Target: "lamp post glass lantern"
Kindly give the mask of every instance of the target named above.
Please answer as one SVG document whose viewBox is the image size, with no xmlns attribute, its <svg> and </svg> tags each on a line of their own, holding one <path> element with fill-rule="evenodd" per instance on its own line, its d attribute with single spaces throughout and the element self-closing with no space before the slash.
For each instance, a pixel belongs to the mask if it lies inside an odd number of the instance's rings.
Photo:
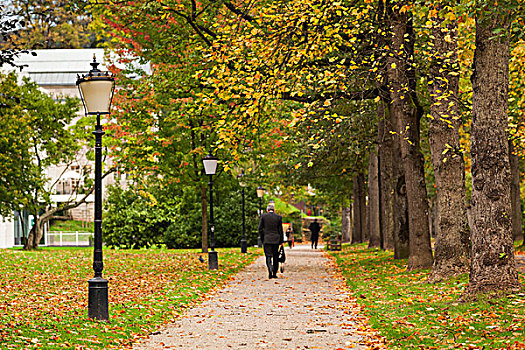
<svg viewBox="0 0 525 350">
<path fill-rule="evenodd" d="M 100 120 L 102 115 L 109 115 L 115 83 L 114 75 L 109 72 L 104 72 L 98 69 L 98 64 L 94 55 L 93 60 L 90 64 L 92 68 L 88 73 L 77 77 L 76 83 L 84 106 L 86 115 L 96 115 L 97 119 L 94 133 L 95 137 L 95 191 L 94 214 L 94 256 L 93 263 L 94 277 L 88 281 L 88 317 L 99 320 L 109 320 L 108 287 L 108 281 L 102 277 L 103 264 L 102 243 L 102 137 L 104 134 Z"/>
<path fill-rule="evenodd" d="M 215 250 L 214 220 L 213 213 L 213 175 L 215 175 L 217 167 L 218 158 L 211 155 L 211 150 L 208 155 L 202 159 L 206 175 L 209 175 L 209 185 L 210 207 L 210 246 L 211 250 L 208 254 L 209 270 L 218 270 L 218 258 L 217 253 Z"/>
<path fill-rule="evenodd" d="M 238 176 L 239 180 L 239 184 L 241 188 L 242 196 L 242 230 L 241 249 L 241 253 L 247 253 L 247 244 L 245 230 L 245 193 L 246 181 L 245 183 L 244 178 L 245 174 L 243 169 L 240 174 Z"/>
<path fill-rule="evenodd" d="M 264 188 L 260 186 L 256 189 L 257 195 L 257 196 L 259 199 L 259 217 L 262 216 L 262 198 L 264 195 Z M 258 247 L 262 247 L 264 245 L 259 236 L 258 241 Z"/>
</svg>

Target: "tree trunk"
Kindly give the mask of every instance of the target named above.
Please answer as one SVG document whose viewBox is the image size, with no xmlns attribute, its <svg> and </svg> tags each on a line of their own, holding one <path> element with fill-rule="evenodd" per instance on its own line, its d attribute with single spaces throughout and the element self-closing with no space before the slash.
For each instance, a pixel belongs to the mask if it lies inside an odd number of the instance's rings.
<svg viewBox="0 0 525 350">
<path fill-rule="evenodd" d="M 367 209 L 366 196 L 365 175 L 362 171 L 358 175 L 358 183 L 360 188 L 359 192 L 360 196 L 359 200 L 360 210 L 361 230 L 362 228 L 361 237 L 361 242 L 365 242 L 365 237 L 367 237 L 367 214 L 366 207 Z"/>
<path fill-rule="evenodd" d="M 392 160 L 393 152 L 393 138 L 392 134 L 391 121 L 388 114 L 379 123 L 378 133 L 379 135 L 379 172 L 381 187 L 380 186 L 381 196 L 381 235 L 382 249 L 387 250 L 394 250 L 394 238 L 393 234 L 394 230 L 394 199 L 393 176 L 393 165 Z"/>
<path fill-rule="evenodd" d="M 392 13 L 392 49 L 396 54 L 389 58 L 388 70 L 391 98 L 390 111 L 394 119 L 402 156 L 408 206 L 409 236 L 409 253 L 408 270 L 431 267 L 433 262 L 428 224 L 428 206 L 424 174 L 424 162 L 419 143 L 419 115 L 416 108 L 418 104 L 415 94 L 415 73 L 412 65 L 414 34 L 411 20 L 407 16 L 406 12 L 401 13 L 399 6 Z"/>
<path fill-rule="evenodd" d="M 353 211 L 353 224 L 351 244 L 362 243 L 362 228 L 361 213 L 362 209 L 360 200 L 361 198 L 359 182 L 358 175 L 355 175 L 353 181 L 353 207 L 352 205 Z"/>
<path fill-rule="evenodd" d="M 430 200 L 430 224 L 429 222 L 431 237 L 435 238 L 437 234 L 438 221 L 437 200 L 438 199 L 434 198 Z"/>
<path fill-rule="evenodd" d="M 409 235 L 408 206 L 404 170 L 401 162 L 402 162 L 399 133 L 394 133 L 392 140 L 392 213 L 393 221 L 392 234 L 394 250 L 394 259 L 407 259 L 409 256 Z M 395 114 L 390 114 L 392 119 L 392 126 L 396 125 L 396 120 L 394 118 Z"/>
<path fill-rule="evenodd" d="M 475 296 L 479 293 L 501 290 L 516 290 L 520 288 L 514 255 L 511 217 L 510 188 L 511 176 L 510 171 L 507 128 L 507 111 L 509 76 L 509 35 L 510 19 L 499 13 L 501 9 L 497 6 L 487 6 L 476 19 L 476 32 L 474 60 L 474 72 L 472 76 L 473 97 L 471 139 L 472 171 L 473 188 L 471 201 L 472 227 L 472 252 L 469 284 L 467 292 L 471 296 Z M 495 36 L 496 31 L 501 31 L 501 36 Z"/>
<path fill-rule="evenodd" d="M 509 140 L 509 155 L 510 159 L 511 179 L 511 196 L 512 218 L 512 229 L 514 241 L 523 240 L 522 223 L 522 211 L 521 206 L 520 183 L 520 177 L 519 158 L 518 154 L 514 148 L 513 140 Z"/>
<path fill-rule="evenodd" d="M 391 116 L 388 109 L 390 102 L 390 95 L 388 89 L 388 75 L 386 69 L 388 56 L 384 56 L 380 61 L 381 72 L 380 85 L 381 86 L 380 93 L 381 103 L 377 105 L 378 123 L 378 133 L 377 138 L 378 150 L 378 181 L 379 185 L 380 211 L 379 219 L 380 225 L 380 243 L 383 250 L 394 250 L 393 232 L 394 228 L 393 169 L 392 160 L 393 138 L 393 130 Z M 377 39 L 378 47 L 389 47 L 391 39 L 389 32 L 390 24 L 388 18 L 390 14 L 386 7 L 392 6 L 388 2 L 379 1 L 377 4 L 377 20 L 380 25 L 381 30 L 377 33 Z"/>
<path fill-rule="evenodd" d="M 36 225 L 32 225 L 34 226 L 30 229 L 24 248 L 26 250 L 33 250 L 37 248 L 36 246 L 35 248 L 34 240 L 36 233 Z"/>
<path fill-rule="evenodd" d="M 43 234 L 43 228 L 42 230 L 43 224 L 41 218 L 36 215 L 34 215 L 34 224 L 30 231 L 26 242 L 24 248 L 26 250 L 34 250 L 39 248 L 39 243 L 42 238 Z"/>
<path fill-rule="evenodd" d="M 378 166 L 378 155 L 371 151 L 369 158 L 368 187 L 368 220 L 369 242 L 369 248 L 373 248 L 380 247 L 381 242 L 379 213 L 380 209 L 379 200 Z"/>
<path fill-rule="evenodd" d="M 363 221 L 363 242 L 365 242 L 369 241 L 370 237 L 369 232 L 369 210 L 370 212 L 369 202 L 367 194 L 367 186 L 366 181 L 363 181 L 364 187 L 363 185 L 364 194 L 365 192 L 364 199 L 364 209 L 365 207 L 364 213 L 365 213 Z"/>
<path fill-rule="evenodd" d="M 201 194 L 201 202 L 202 224 L 202 237 L 201 248 L 203 253 L 207 253 L 208 251 L 208 240 L 207 211 L 207 190 L 205 186 L 200 186 Z"/>
<path fill-rule="evenodd" d="M 431 102 L 431 116 L 429 124 L 429 139 L 437 189 L 437 226 L 435 246 L 434 263 L 428 281 L 437 282 L 468 271 L 470 242 L 466 208 L 464 172 L 464 161 L 459 138 L 459 129 L 461 122 L 458 102 L 459 72 L 459 66 L 457 56 L 457 26 L 455 21 L 448 21 L 448 24 L 443 24 L 444 18 L 439 16 L 434 22 L 433 32 L 434 54 L 431 69 L 431 83 L 429 87 Z M 437 6 L 438 14 L 441 9 Z"/>
<path fill-rule="evenodd" d="M 343 206 L 342 209 L 342 242 L 350 242 L 352 237 L 352 219 L 351 221 L 352 210 L 351 206 L 347 207 L 348 206 Z"/>
</svg>

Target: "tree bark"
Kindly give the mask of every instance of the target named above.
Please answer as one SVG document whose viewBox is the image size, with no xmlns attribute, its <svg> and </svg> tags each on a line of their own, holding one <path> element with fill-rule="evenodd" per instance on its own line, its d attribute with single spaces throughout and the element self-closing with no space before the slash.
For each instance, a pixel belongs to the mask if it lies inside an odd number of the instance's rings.
<svg viewBox="0 0 525 350">
<path fill-rule="evenodd" d="M 432 199 L 431 199 L 429 203 L 430 207 L 429 211 L 430 209 L 429 221 L 431 237 L 436 237 L 437 233 L 438 221 L 437 200 L 438 199 L 434 198 Z"/>
<path fill-rule="evenodd" d="M 368 187 L 366 181 L 363 181 L 364 203 L 364 209 L 365 207 L 364 213 L 365 213 L 363 221 L 363 242 L 365 242 L 369 241 L 370 237 L 369 230 L 369 217 L 370 213 L 369 200 L 367 199 L 368 195 Z"/>
<path fill-rule="evenodd" d="M 474 60 L 474 72 L 471 78 L 473 90 L 472 125 L 471 132 L 472 176 L 473 186 L 471 202 L 472 228 L 472 251 L 470 276 L 467 294 L 474 297 L 479 293 L 503 290 L 516 290 L 520 288 L 514 256 L 511 216 L 510 189 L 511 176 L 510 171 L 507 126 L 507 112 L 509 77 L 509 37 L 510 19 L 500 12 L 501 8 L 494 5 L 483 8 L 476 19 L 476 32 Z M 501 36 L 494 36 L 500 30 Z"/>
<path fill-rule="evenodd" d="M 408 206 L 406 190 L 405 178 L 402 166 L 399 162 L 393 161 L 393 181 L 394 179 L 393 189 L 394 193 L 393 198 L 393 215 L 394 223 L 392 235 L 393 235 L 394 253 L 394 259 L 407 259 L 409 256 L 409 231 L 408 210 Z M 400 153 L 399 142 L 395 142 L 396 146 L 394 152 L 396 153 Z M 399 154 L 395 159 L 401 160 L 401 158 Z"/>
<path fill-rule="evenodd" d="M 511 179 L 511 196 L 512 218 L 512 227 L 513 237 L 514 241 L 523 240 L 522 223 L 522 210 L 521 206 L 520 183 L 520 176 L 519 157 L 514 147 L 513 141 L 509 139 L 509 155 L 510 159 Z"/>
<path fill-rule="evenodd" d="M 358 181 L 360 189 L 359 191 L 360 195 L 359 201 L 361 210 L 360 211 L 361 228 L 362 228 L 361 238 L 361 242 L 364 242 L 367 235 L 366 230 L 367 232 L 367 213 L 366 209 L 367 207 L 366 196 L 365 175 L 362 171 L 358 175 Z"/>
<path fill-rule="evenodd" d="M 200 186 L 201 194 L 201 202 L 202 224 L 202 236 L 201 249 L 203 253 L 207 253 L 208 251 L 208 240 L 207 211 L 207 191 L 206 186 Z"/>
<path fill-rule="evenodd" d="M 378 133 L 379 135 L 379 172 L 381 187 L 381 235 L 382 249 L 387 250 L 394 250 L 394 199 L 393 176 L 393 165 L 392 161 L 393 153 L 393 141 L 391 121 L 387 113 L 384 118 L 379 123 Z"/>
<path fill-rule="evenodd" d="M 350 242 L 352 237 L 352 221 L 351 217 L 352 213 L 352 209 L 351 206 L 347 207 L 348 206 L 343 206 L 342 209 L 342 242 Z"/>
<path fill-rule="evenodd" d="M 359 243 L 363 243 L 364 233 L 364 224 L 366 219 L 365 216 L 365 207 L 364 174 L 361 172 L 354 176 L 354 193 L 353 216 L 354 226 L 352 232 L 352 244 Z"/>
<path fill-rule="evenodd" d="M 369 158 L 368 187 L 368 220 L 369 242 L 369 248 L 373 248 L 380 247 L 381 242 L 379 212 L 380 212 L 379 197 L 378 168 L 378 155 L 371 151 Z"/>
<path fill-rule="evenodd" d="M 459 76 L 459 66 L 457 56 L 457 25 L 455 21 L 449 21 L 445 24 L 444 17 L 440 16 L 440 9 L 437 5 L 438 16 L 434 19 L 433 34 L 434 53 L 429 88 L 431 100 L 431 117 L 429 123 L 429 139 L 437 189 L 437 225 L 435 246 L 434 263 L 428 281 L 437 282 L 468 271 L 470 242 L 466 208 L 464 169 L 464 161 L 459 138 L 459 129 L 461 122 L 458 102 Z"/>
<path fill-rule="evenodd" d="M 428 224 L 428 206 L 424 173 L 424 162 L 419 143 L 419 114 L 417 109 L 418 103 L 415 94 L 415 73 L 411 63 L 413 55 L 414 32 L 411 20 L 405 12 L 401 12 L 400 6 L 396 6 L 392 13 L 392 49 L 395 54 L 389 58 L 388 70 L 391 100 L 390 111 L 395 121 L 396 132 L 400 145 L 404 173 L 406 184 L 406 193 L 408 205 L 409 249 L 408 270 L 431 267 L 433 262 Z M 398 5 L 405 3 L 401 1 Z"/>
</svg>

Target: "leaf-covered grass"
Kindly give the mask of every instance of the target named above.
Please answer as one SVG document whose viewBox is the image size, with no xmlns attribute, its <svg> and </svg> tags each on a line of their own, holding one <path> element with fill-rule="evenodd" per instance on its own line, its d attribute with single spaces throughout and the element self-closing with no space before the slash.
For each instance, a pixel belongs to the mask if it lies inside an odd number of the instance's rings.
<svg viewBox="0 0 525 350">
<path fill-rule="evenodd" d="M 259 256 L 260 250 L 250 248 L 247 254 L 241 254 L 239 249 L 219 249 L 219 271 L 209 271 L 207 267 L 207 254 L 201 254 L 206 262 L 200 263 L 198 250 L 167 250 L 163 249 L 137 250 L 104 250 L 104 268 L 103 275 L 109 282 L 110 322 L 97 322 L 87 318 L 88 279 L 92 278 L 92 248 L 58 249 L 48 248 L 40 251 L 30 252 L 19 250 L 0 250 L 0 343 L 0 349 L 95 349 L 128 348 L 132 342 L 150 333 L 164 324 L 172 321 L 186 308 L 206 297 L 207 293 Z"/>
<path fill-rule="evenodd" d="M 425 283 L 429 270 L 421 270 L 413 272 L 406 272 L 406 260 L 394 260 L 392 253 L 379 250 L 369 250 L 363 245 L 345 247 L 342 252 L 332 252 L 359 304 L 363 305 L 363 311 L 370 316 L 370 325 L 386 337 L 388 348 L 395 349 L 446 349 L 450 348 L 471 349 L 525 349 L 525 291 L 501 298 L 482 298 L 475 302 L 462 303 L 458 301 L 468 283 L 468 275 L 435 284 Z M 524 274 L 520 273 L 520 283 L 524 282 Z"/>
</svg>

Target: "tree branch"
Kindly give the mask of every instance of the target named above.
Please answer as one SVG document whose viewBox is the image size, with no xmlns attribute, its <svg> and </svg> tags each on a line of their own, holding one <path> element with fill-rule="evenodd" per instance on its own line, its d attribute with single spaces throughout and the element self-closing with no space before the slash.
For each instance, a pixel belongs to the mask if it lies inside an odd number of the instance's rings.
<svg viewBox="0 0 525 350">
<path fill-rule="evenodd" d="M 251 16 L 235 7 L 235 6 L 228 1 L 225 1 L 224 3 L 225 7 L 235 14 L 240 16 L 243 19 L 251 22 L 255 19 Z"/>
<path fill-rule="evenodd" d="M 376 98 L 379 94 L 379 89 L 377 88 L 361 91 L 356 92 L 342 93 L 335 94 L 335 99 L 342 99 L 355 101 Z M 281 99 L 290 101 L 294 101 L 306 103 L 310 103 L 318 101 L 322 101 L 328 98 L 319 94 L 313 94 L 302 96 L 291 96 L 291 93 L 287 92 L 281 93 Z"/>
<path fill-rule="evenodd" d="M 58 206 L 47 211 L 40 216 L 41 224 L 43 224 L 48 221 L 51 216 L 58 211 L 73 209 L 77 207 L 86 202 L 88 197 L 92 194 L 95 189 L 93 185 L 80 200 L 72 202 L 66 202 L 64 206 L 56 205 Z M 116 169 L 115 166 L 102 175 L 102 179 L 113 173 L 117 170 Z"/>
</svg>

